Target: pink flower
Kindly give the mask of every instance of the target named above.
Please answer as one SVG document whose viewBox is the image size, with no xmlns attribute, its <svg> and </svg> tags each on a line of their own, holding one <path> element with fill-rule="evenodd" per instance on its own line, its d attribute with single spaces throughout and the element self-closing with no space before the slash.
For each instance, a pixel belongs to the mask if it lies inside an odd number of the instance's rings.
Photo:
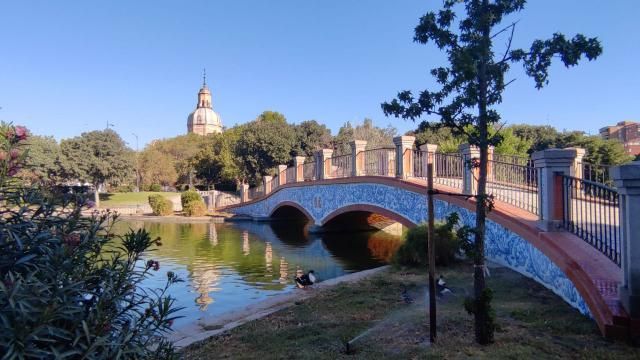
<svg viewBox="0 0 640 360">
<path fill-rule="evenodd" d="M 23 126 L 16 126 L 15 129 L 15 136 L 20 140 L 25 140 L 27 137 L 27 128 Z"/>
<path fill-rule="evenodd" d="M 10 152 L 10 157 L 11 159 L 15 159 L 19 157 L 20 155 L 20 151 L 17 149 L 11 149 Z"/>
<path fill-rule="evenodd" d="M 0 151 L 0 161 L 5 161 L 7 158 L 7 153 L 4 151 Z"/>
<path fill-rule="evenodd" d="M 8 171 L 8 173 L 6 173 L 10 176 L 13 176 L 17 174 L 20 169 L 20 167 L 18 166 L 12 166 Z"/>
</svg>

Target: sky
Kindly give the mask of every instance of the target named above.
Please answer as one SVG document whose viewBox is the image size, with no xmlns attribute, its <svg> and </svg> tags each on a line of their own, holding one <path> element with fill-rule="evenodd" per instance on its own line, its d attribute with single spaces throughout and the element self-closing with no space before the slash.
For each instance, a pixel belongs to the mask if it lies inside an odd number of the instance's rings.
<svg viewBox="0 0 640 360">
<path fill-rule="evenodd" d="M 207 83 L 212 91 L 214 107 L 227 127 L 253 120 L 266 109 L 281 112 L 293 123 L 314 119 L 328 126 L 334 134 L 347 120 L 355 124 L 368 116 L 379 126 L 393 125 L 403 132 L 413 129 L 417 123 L 383 116 L 380 104 L 391 99 L 401 90 L 418 91 L 435 87 L 428 70 L 446 64 L 444 55 L 433 46 L 413 43 L 413 30 L 422 14 L 441 7 L 441 0 L 341 0 L 127 1 L 57 1 L 0 1 L 0 120 L 28 126 L 33 133 L 63 139 L 106 127 L 108 122 L 132 148 L 143 147 L 152 140 L 185 134 L 187 116 L 195 107 L 204 67 L 207 72 Z M 523 11 L 508 20 L 518 20 L 513 47 L 528 47 L 533 40 L 547 38 L 555 32 L 599 37 L 604 49 L 602 57 L 567 70 L 558 62 L 552 66 L 549 85 L 539 92 L 517 65 L 509 75 L 516 80 L 504 93 L 504 103 L 497 107 L 506 123 L 548 124 L 563 129 L 596 133 L 600 127 L 624 120 L 640 120 L 640 31 L 636 30 L 639 0 L 532 0 Z M 506 39 L 500 40 L 496 50 L 503 49 Z"/>
</svg>

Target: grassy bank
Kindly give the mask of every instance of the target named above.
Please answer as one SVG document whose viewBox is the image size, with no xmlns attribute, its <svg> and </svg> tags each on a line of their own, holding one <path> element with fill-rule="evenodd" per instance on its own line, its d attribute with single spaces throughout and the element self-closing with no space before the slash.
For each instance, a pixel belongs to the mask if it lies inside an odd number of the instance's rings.
<svg viewBox="0 0 640 360">
<path fill-rule="evenodd" d="M 463 311 L 462 300 L 473 289 L 469 265 L 458 265 L 442 272 L 454 294 L 439 299 L 439 313 L 438 342 L 434 345 L 428 345 L 428 328 L 426 324 L 426 275 L 421 272 L 393 270 L 353 284 L 343 285 L 319 293 L 312 299 L 244 325 L 222 335 L 192 345 L 183 350 L 184 359 L 212 359 L 223 358 L 246 359 L 296 358 L 311 359 L 360 358 L 364 359 L 395 358 L 401 359 L 450 358 L 640 358 L 640 350 L 621 343 L 611 343 L 602 338 L 594 322 L 580 314 L 548 290 L 534 282 L 505 268 L 492 269 L 489 285 L 496 291 L 494 305 L 500 327 L 495 344 L 485 347 L 477 346 L 473 340 L 472 318 Z M 353 345 L 354 354 L 346 355 L 344 343 L 364 333 Z M 409 304 L 402 299 L 403 288 L 414 301 Z"/>
<path fill-rule="evenodd" d="M 153 194 L 160 194 L 170 199 L 175 197 L 179 198 L 180 194 L 173 192 L 128 192 L 126 193 L 104 193 L 100 194 L 100 206 L 104 208 L 108 207 L 125 206 L 132 206 L 148 204 L 148 197 Z"/>
</svg>

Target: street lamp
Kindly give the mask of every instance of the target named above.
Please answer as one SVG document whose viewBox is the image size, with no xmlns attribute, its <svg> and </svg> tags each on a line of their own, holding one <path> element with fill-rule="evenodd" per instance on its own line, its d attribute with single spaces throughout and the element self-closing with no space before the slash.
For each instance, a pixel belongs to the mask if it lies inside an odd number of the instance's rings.
<svg viewBox="0 0 640 360">
<path fill-rule="evenodd" d="M 139 139 L 137 134 L 133 133 L 132 134 L 136 139 L 136 192 L 139 192 L 140 190 L 140 186 L 139 167 L 139 160 L 138 162 L 139 154 L 139 150 L 138 143 Z"/>
</svg>

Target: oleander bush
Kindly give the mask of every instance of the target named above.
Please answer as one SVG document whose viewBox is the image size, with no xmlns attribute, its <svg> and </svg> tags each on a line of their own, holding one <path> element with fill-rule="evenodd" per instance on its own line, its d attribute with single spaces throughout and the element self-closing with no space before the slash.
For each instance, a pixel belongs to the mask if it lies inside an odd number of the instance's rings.
<svg viewBox="0 0 640 360">
<path fill-rule="evenodd" d="M 160 245 L 160 239 L 152 239 L 146 230 L 131 230 L 120 237 L 111 230 L 118 216 L 110 212 L 94 212 L 89 216 L 83 216 L 82 211 L 94 205 L 88 198 L 86 189 L 63 187 L 40 188 L 23 186 L 14 176 L 21 167 L 26 156 L 21 143 L 27 138 L 26 128 L 1 124 L 0 129 L 0 274 L 0 355 L 2 359 L 23 359 L 27 358 L 48 359 L 176 359 L 175 350 L 165 336 L 170 331 L 178 310 L 168 292 L 170 285 L 180 280 L 169 271 L 165 286 L 158 289 L 143 288 L 141 282 L 154 271 L 159 271 L 160 263 L 149 258 L 155 247 Z"/>
<path fill-rule="evenodd" d="M 446 266 L 455 261 L 456 255 L 460 253 L 462 244 L 457 233 L 455 228 L 458 223 L 459 218 L 457 213 L 452 213 L 447 217 L 445 222 L 436 223 L 434 231 L 435 241 L 435 255 L 436 265 Z M 399 265 L 415 267 L 424 267 L 428 265 L 427 250 L 427 233 L 428 229 L 427 224 L 421 224 L 416 227 L 411 229 L 406 233 L 404 242 L 398 249 L 393 259 L 394 263 Z"/>
<path fill-rule="evenodd" d="M 173 202 L 163 196 L 159 194 L 153 194 L 148 197 L 148 201 L 154 215 L 159 216 L 167 216 L 173 214 Z"/>
<path fill-rule="evenodd" d="M 159 184 L 153 184 L 149 185 L 149 191 L 154 192 L 161 192 L 163 190 L 161 185 Z"/>
</svg>

